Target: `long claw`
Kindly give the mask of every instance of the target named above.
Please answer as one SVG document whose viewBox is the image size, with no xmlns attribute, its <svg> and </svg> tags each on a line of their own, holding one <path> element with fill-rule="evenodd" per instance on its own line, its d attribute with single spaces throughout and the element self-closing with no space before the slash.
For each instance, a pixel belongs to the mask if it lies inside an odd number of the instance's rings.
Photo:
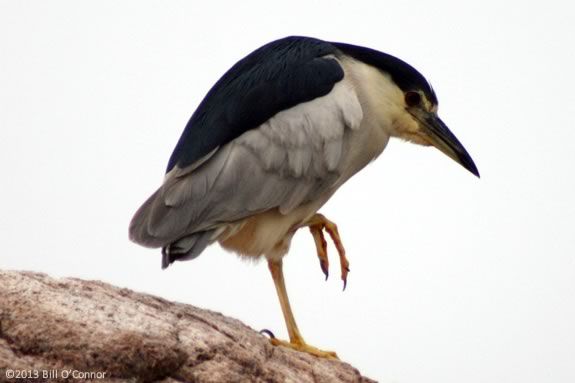
<svg viewBox="0 0 575 383">
<path fill-rule="evenodd" d="M 350 270 L 349 267 L 349 262 L 346 257 L 346 253 L 342 243 L 341 238 L 338 231 L 337 225 L 329 220 L 325 219 L 325 228 L 328 233 L 333 241 L 339 254 L 341 271 L 341 278 L 343 282 L 343 290 L 345 290 L 347 283 L 347 276 Z"/>
<path fill-rule="evenodd" d="M 343 282 L 343 290 L 344 292 L 347 284 L 347 276 L 350 271 L 348 264 L 347 266 L 342 260 L 341 269 L 341 278 Z M 346 262 L 347 262 L 347 259 L 344 258 Z"/>
<path fill-rule="evenodd" d="M 259 331 L 260 334 L 267 335 L 271 338 L 269 339 L 276 339 L 276 338 L 274 334 L 271 330 L 265 329 L 263 329 Z"/>
<path fill-rule="evenodd" d="M 341 273 L 341 278 L 343 282 L 343 290 L 345 290 L 347 283 L 347 277 L 350 270 L 349 267 L 349 261 L 347 260 L 345 251 L 338 230 L 337 225 L 321 214 L 317 213 L 307 223 L 315 242 L 318 256 L 320 262 L 320 266 L 327 280 L 329 263 L 327 256 L 327 244 L 322 230 L 326 230 L 330 236 L 339 254 Z"/>
<path fill-rule="evenodd" d="M 322 229 L 323 229 L 323 225 L 310 225 L 309 228 L 315 242 L 321 269 L 325 276 L 326 281 L 329 276 L 329 261 L 327 255 L 327 243 L 324 237 Z"/>
<path fill-rule="evenodd" d="M 320 260 L 320 265 L 321 269 L 325 276 L 325 279 L 327 282 L 329 275 L 328 263 L 323 260 Z"/>
</svg>

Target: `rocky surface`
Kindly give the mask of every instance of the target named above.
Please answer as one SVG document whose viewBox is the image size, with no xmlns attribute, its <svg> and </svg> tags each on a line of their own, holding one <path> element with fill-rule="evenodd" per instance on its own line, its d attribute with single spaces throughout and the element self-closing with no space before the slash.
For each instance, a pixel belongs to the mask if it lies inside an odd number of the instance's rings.
<svg viewBox="0 0 575 383">
<path fill-rule="evenodd" d="M 39 382 L 44 381 L 147 382 L 371 382 L 351 366 L 343 362 L 319 359 L 309 355 L 278 347 L 273 347 L 265 337 L 237 320 L 217 313 L 112 286 L 98 281 L 87 281 L 73 278 L 55 279 L 43 274 L 28 272 L 0 271 L 0 381 L 20 382 L 27 381 Z"/>
</svg>

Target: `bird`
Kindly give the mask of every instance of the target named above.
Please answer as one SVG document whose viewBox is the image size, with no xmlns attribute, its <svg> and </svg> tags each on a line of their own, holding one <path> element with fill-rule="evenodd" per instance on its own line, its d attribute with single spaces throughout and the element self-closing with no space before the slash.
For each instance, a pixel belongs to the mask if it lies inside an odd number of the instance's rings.
<svg viewBox="0 0 575 383">
<path fill-rule="evenodd" d="M 336 224 L 318 211 L 345 182 L 380 155 L 392 137 L 424 146 L 433 146 L 477 177 L 480 173 L 466 149 L 438 116 L 438 99 L 430 83 L 415 68 L 398 58 L 371 48 L 301 36 L 288 36 L 263 45 L 236 63 L 213 85 L 190 118 L 169 159 L 162 185 L 143 203 L 130 222 L 129 237 L 133 242 L 149 248 L 162 248 L 162 269 L 177 261 L 193 260 L 214 242 L 243 258 L 266 260 L 276 289 L 290 341 L 277 339 L 270 331 L 270 343 L 324 358 L 338 358 L 335 352 L 322 350 L 307 343 L 299 330 L 288 298 L 283 271 L 283 258 L 288 253 L 293 236 L 300 228 L 308 228 L 313 238 L 321 269 L 327 279 L 329 266 L 326 235 L 332 240 L 338 253 L 342 280 L 345 288 L 349 270 L 349 262 Z"/>
</svg>

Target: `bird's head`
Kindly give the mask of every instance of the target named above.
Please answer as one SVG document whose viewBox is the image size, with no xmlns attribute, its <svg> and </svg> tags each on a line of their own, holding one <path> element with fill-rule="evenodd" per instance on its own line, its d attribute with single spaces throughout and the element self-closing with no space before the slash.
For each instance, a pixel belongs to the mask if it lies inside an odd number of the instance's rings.
<svg viewBox="0 0 575 383">
<path fill-rule="evenodd" d="M 389 135 L 421 145 L 434 146 L 473 174 L 479 177 L 479 172 L 471 157 L 461 143 L 438 116 L 438 102 L 435 92 L 423 75 L 410 65 L 403 61 L 391 55 L 371 49 L 342 43 L 334 43 L 345 55 L 350 56 L 358 63 L 367 64 L 359 68 L 366 85 L 365 90 L 377 116 Z"/>
<path fill-rule="evenodd" d="M 437 113 L 438 108 L 437 99 L 431 87 L 424 89 L 416 89 L 402 90 L 396 93 L 399 98 L 395 103 L 399 111 L 395 120 L 392 122 L 393 126 L 392 134 L 397 137 L 418 144 L 428 146 L 433 146 L 452 159 L 479 178 L 479 172 L 470 155 L 455 135 L 451 132 L 447 126 L 439 117 Z"/>
</svg>

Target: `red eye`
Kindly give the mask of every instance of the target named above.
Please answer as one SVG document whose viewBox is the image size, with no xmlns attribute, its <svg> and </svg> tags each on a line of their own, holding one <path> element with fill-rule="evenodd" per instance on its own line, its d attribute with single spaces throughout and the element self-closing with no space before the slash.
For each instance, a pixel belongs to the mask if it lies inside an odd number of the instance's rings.
<svg viewBox="0 0 575 383">
<path fill-rule="evenodd" d="M 420 105 L 421 101 L 421 96 L 418 92 L 412 91 L 406 92 L 405 99 L 406 104 L 410 107 L 414 107 Z"/>
</svg>

